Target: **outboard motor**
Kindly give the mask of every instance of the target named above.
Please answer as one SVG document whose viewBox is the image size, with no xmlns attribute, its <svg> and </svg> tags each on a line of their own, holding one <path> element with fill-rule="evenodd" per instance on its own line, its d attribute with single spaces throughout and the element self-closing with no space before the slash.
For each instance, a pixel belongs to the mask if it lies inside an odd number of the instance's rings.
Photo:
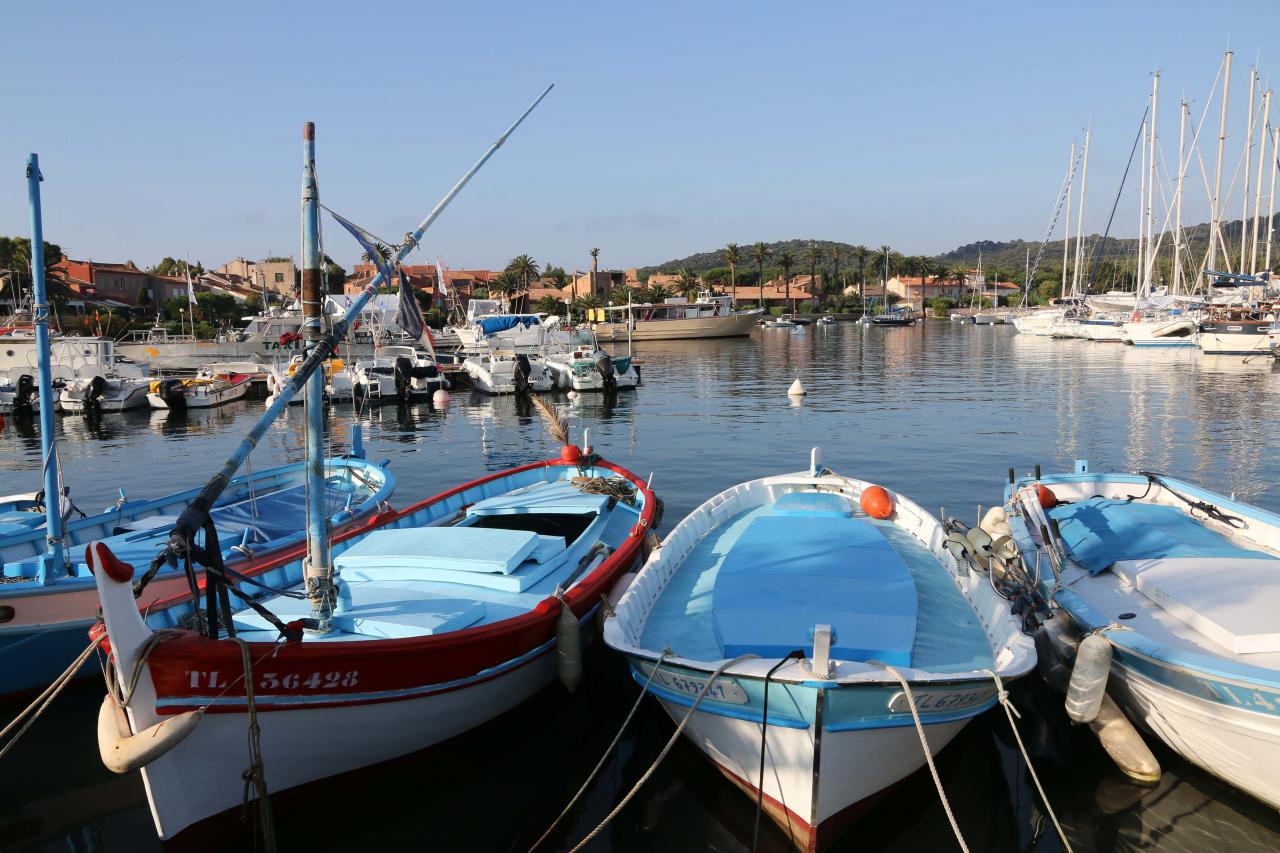
<svg viewBox="0 0 1280 853">
<path fill-rule="evenodd" d="M 602 378 L 605 392 L 612 392 L 616 390 L 617 384 L 617 379 L 615 366 L 611 357 L 606 354 L 600 354 L 595 361 L 595 366 Z"/>
<path fill-rule="evenodd" d="M 182 380 L 177 378 L 172 378 L 161 381 L 157 393 L 170 409 L 187 409 L 187 398 Z"/>
<path fill-rule="evenodd" d="M 517 394 L 528 394 L 530 385 L 529 380 L 532 373 L 532 369 L 530 361 L 527 355 L 523 354 L 517 354 L 515 358 L 514 378 L 514 382 Z"/>
<path fill-rule="evenodd" d="M 100 407 L 100 399 L 106 391 L 106 381 L 104 377 L 100 375 L 96 375 L 91 379 L 84 396 L 84 403 L 86 410 L 91 406 L 96 407 Z"/>
<path fill-rule="evenodd" d="M 394 376 L 396 391 L 398 398 L 403 401 L 409 399 L 412 383 L 413 362 L 406 356 L 397 356 L 394 363 Z"/>
<path fill-rule="evenodd" d="M 30 412 L 37 391 L 33 377 L 29 374 L 21 374 L 18 379 L 16 385 L 16 393 L 13 403 L 13 407 L 16 412 Z"/>
</svg>

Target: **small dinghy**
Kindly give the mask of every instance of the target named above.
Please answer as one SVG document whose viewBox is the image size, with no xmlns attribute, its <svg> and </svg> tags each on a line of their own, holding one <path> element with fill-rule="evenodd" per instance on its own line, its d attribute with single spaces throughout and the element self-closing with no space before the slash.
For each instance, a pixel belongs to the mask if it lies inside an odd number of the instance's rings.
<svg viewBox="0 0 1280 853">
<path fill-rule="evenodd" d="M 1054 619 L 1069 646 L 1079 646 L 1083 634 L 1105 637 L 1103 669 L 1093 679 L 1101 702 L 1103 686 L 1129 717 L 1189 761 L 1270 805 L 1280 809 L 1280 582 L 1280 516 L 1158 473 L 1091 473 L 1081 461 L 1077 473 L 1018 480 L 1008 491 L 1012 531 L 1028 562 L 1041 561 L 1045 592 L 1060 612 Z"/>
<path fill-rule="evenodd" d="M 193 378 L 172 378 L 152 380 L 147 398 L 152 408 L 181 410 L 201 408 L 213 408 L 242 399 L 246 395 L 255 374 L 240 372 L 223 372 L 208 368 L 201 368 Z"/>
<path fill-rule="evenodd" d="M 819 466 L 816 451 L 811 471 L 750 481 L 715 496 L 689 515 L 669 534 L 632 583 L 604 628 L 605 642 L 628 657 L 634 678 L 657 698 L 675 722 L 690 717 L 684 734 L 732 781 L 756 800 L 802 850 L 813 850 L 829 841 L 867 802 L 926 764 L 917 725 L 924 729 L 932 752 L 942 749 L 970 720 L 997 702 L 996 672 L 1005 681 L 1025 674 L 1036 664 L 1034 645 L 990 580 L 947 551 L 947 531 L 916 504 L 870 483 L 839 476 Z"/>
<path fill-rule="evenodd" d="M 83 549 L 88 542 L 105 541 L 117 555 L 145 567 L 166 544 L 178 516 L 200 490 L 195 488 L 152 500 L 121 500 L 101 514 L 72 518 L 73 507 L 64 495 L 61 504 L 64 563 L 54 563 L 48 556 L 43 501 L 0 508 L 0 615 L 6 617 L 0 628 L 0 695 L 38 688 L 51 682 L 85 646 L 85 631 L 94 621 L 99 601 Z M 304 538 L 305 472 L 301 462 L 235 477 L 211 513 L 223 550 L 223 559 L 232 568 L 300 542 Z M 384 507 L 394 489 L 395 479 L 387 470 L 359 458 L 328 459 L 325 469 L 330 524 L 339 529 Z M 161 569 L 137 601 L 143 608 L 188 589 L 188 580 L 181 566 Z"/>
<path fill-rule="evenodd" d="M 517 706 L 559 676 L 572 688 L 580 677 L 579 632 L 591 628 L 603 593 L 638 562 L 658 504 L 643 480 L 592 455 L 577 461 L 539 461 L 468 483 L 334 537 L 332 543 L 338 603 L 327 630 L 301 630 L 313 612 L 303 585 L 304 546 L 255 566 L 254 580 L 272 590 L 232 613 L 232 625 L 200 622 L 201 602 L 188 600 L 144 621 L 132 592 L 133 571 L 102 542 L 90 546 L 117 679 L 138 679 L 125 708 L 132 726 L 125 738 L 196 709 L 207 709 L 189 737 L 141 769 L 157 830 L 163 840 L 206 818 L 243 807 L 246 736 L 254 722 L 260 727 L 261 758 L 272 793 L 422 750 L 467 731 Z M 246 672 L 253 678 L 252 705 L 243 685 Z M 195 620 L 200 631 L 174 630 Z"/>
</svg>

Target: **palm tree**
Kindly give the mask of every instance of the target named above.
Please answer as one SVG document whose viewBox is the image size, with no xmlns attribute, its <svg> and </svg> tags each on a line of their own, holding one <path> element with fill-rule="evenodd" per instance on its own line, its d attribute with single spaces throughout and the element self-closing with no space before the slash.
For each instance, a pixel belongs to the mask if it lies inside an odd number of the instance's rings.
<svg viewBox="0 0 1280 853">
<path fill-rule="evenodd" d="M 549 295 L 545 295 L 539 299 L 536 305 L 537 311 L 541 313 L 554 314 L 560 310 L 562 306 L 562 301 L 553 296 Z"/>
<path fill-rule="evenodd" d="M 810 289 L 816 300 L 821 294 L 819 290 L 816 275 L 816 266 L 821 253 L 816 242 L 811 240 L 805 249 L 805 258 L 809 262 L 810 274 Z"/>
<path fill-rule="evenodd" d="M 654 283 L 645 288 L 643 292 L 643 297 L 647 303 L 656 304 L 660 304 L 671 295 L 669 290 L 661 284 Z"/>
<path fill-rule="evenodd" d="M 520 291 L 520 281 L 509 266 L 508 269 L 499 274 L 488 283 L 488 292 L 490 296 L 499 295 L 510 304 L 510 298 Z"/>
<path fill-rule="evenodd" d="M 594 294 L 589 294 L 576 298 L 573 302 L 573 307 L 584 312 L 588 310 L 601 307 L 601 300 Z"/>
<path fill-rule="evenodd" d="M 641 297 L 640 293 L 641 289 L 632 287 L 627 285 L 619 285 L 610 292 L 609 297 L 610 304 L 617 305 L 624 305 L 635 301 Z"/>
<path fill-rule="evenodd" d="M 836 243 L 829 246 L 829 253 L 834 265 L 834 287 L 837 293 L 843 292 L 842 283 L 840 279 L 840 264 L 843 253 L 843 248 L 840 244 Z"/>
<path fill-rule="evenodd" d="M 764 286 L 765 282 L 763 276 L 764 263 L 769 257 L 771 253 L 767 245 L 762 242 L 756 242 L 752 248 L 752 258 L 756 262 L 758 274 L 757 284 L 759 288 L 760 304 L 756 307 L 765 308 Z"/>
<path fill-rule="evenodd" d="M 729 266 L 731 281 L 731 304 L 736 309 L 736 267 L 741 258 L 738 244 L 734 243 L 729 243 L 721 253 L 724 262 Z"/>
<path fill-rule="evenodd" d="M 790 284 L 790 271 L 794 262 L 794 258 L 791 252 L 784 250 L 777 254 L 777 261 L 781 268 L 785 289 L 784 303 L 788 306 L 788 312 L 794 314 L 794 309 L 791 305 L 790 292 L 789 288 Z"/>
<path fill-rule="evenodd" d="M 380 263 L 384 264 L 388 263 L 393 254 L 392 249 L 388 246 L 379 242 L 374 245 L 374 249 L 380 258 Z M 370 252 L 366 251 L 360 256 L 365 263 L 371 264 L 375 263 L 374 257 Z"/>
<path fill-rule="evenodd" d="M 600 252 L 600 248 L 593 248 L 589 251 L 592 259 L 592 267 L 593 279 L 598 270 L 598 256 Z"/>
<path fill-rule="evenodd" d="M 871 250 L 867 247 L 863 245 L 857 245 L 852 249 L 852 254 L 859 266 L 859 295 L 861 308 L 865 311 L 865 269 L 866 263 L 871 254 Z"/>
<path fill-rule="evenodd" d="M 700 281 L 698 275 L 690 269 L 686 267 L 677 270 L 678 282 L 678 292 L 683 296 L 690 301 L 695 301 L 700 288 Z"/>
</svg>

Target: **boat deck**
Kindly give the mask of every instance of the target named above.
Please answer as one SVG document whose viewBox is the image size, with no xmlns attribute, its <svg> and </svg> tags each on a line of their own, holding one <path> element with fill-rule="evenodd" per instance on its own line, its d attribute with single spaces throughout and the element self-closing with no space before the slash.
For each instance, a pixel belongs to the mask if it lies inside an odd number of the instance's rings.
<svg viewBox="0 0 1280 853">
<path fill-rule="evenodd" d="M 569 481 L 561 480 L 478 501 L 456 525 L 435 525 L 375 531 L 335 554 L 334 561 L 348 598 L 335 615 L 333 633 L 304 636 L 304 641 L 344 642 L 430 636 L 500 622 L 532 610 L 560 586 L 582 578 L 605 556 L 594 548 L 598 541 L 612 549 L 624 542 L 639 516 L 639 509 L 598 494 L 579 492 Z M 273 642 L 278 631 L 258 614 L 244 610 L 233 617 L 238 636 L 251 642 Z M 312 615 L 308 600 L 275 595 L 261 602 L 284 621 Z"/>
<path fill-rule="evenodd" d="M 905 578 L 893 579 L 891 570 L 860 584 L 868 560 L 858 558 L 857 546 L 816 578 L 793 538 L 781 539 L 781 530 L 768 530 L 782 550 L 791 549 L 795 559 L 774 563 L 772 581 L 794 572 L 797 590 L 812 601 L 811 622 L 827 621 L 819 615 L 861 612 L 876 620 L 874 610 L 910 615 L 911 625 L 894 624 L 891 629 L 901 638 L 909 627 L 909 654 L 902 648 L 905 659 L 891 660 L 893 649 L 874 649 L 867 646 L 893 644 L 890 637 L 860 636 L 859 626 L 832 623 L 836 631 L 832 654 L 835 659 L 874 659 L 933 672 L 966 672 L 994 666 L 989 639 L 969 604 L 931 552 L 912 535 L 889 522 L 870 519 L 857 508 L 852 508 L 850 532 L 869 525 L 905 569 Z M 721 627 L 717 626 L 717 595 L 727 593 L 722 576 L 735 560 L 750 562 L 758 549 L 749 532 L 756 521 L 769 520 L 776 528 L 801 517 L 776 517 L 775 502 L 741 512 L 708 533 L 688 554 L 650 610 L 639 645 L 655 650 L 670 646 L 680 657 L 710 662 L 741 653 L 735 644 L 729 652 Z M 760 583 L 761 605 L 796 611 L 803 603 Z M 879 596 L 877 588 L 894 587 L 886 596 Z M 821 600 L 812 600 L 811 592 L 821 593 Z M 911 597 L 910 603 L 901 601 L 903 592 Z M 808 651 L 811 639 L 800 643 Z M 741 594 L 741 585 L 730 594 Z"/>
</svg>

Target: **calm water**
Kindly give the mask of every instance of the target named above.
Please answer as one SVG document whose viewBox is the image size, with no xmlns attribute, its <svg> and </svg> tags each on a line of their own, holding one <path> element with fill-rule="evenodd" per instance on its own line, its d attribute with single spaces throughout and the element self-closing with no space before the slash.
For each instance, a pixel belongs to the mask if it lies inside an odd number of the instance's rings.
<svg viewBox="0 0 1280 853">
<path fill-rule="evenodd" d="M 806 467 L 811 446 L 821 446 L 828 467 L 898 489 L 925 505 L 967 518 L 998 499 L 1009 468 L 1059 470 L 1086 458 L 1094 469 L 1161 470 L 1278 511 L 1280 376 L 1271 363 L 1018 336 L 1012 329 L 934 322 L 923 328 L 884 329 L 855 326 L 759 330 L 751 339 L 641 345 L 644 386 L 609 405 L 597 398 L 560 402 L 603 455 L 647 476 L 666 503 L 666 528 L 716 491 L 750 478 Z M 584 689 L 572 699 L 553 687 L 509 717 L 445 747 L 312 794 L 310 816 L 278 815 L 282 849 L 408 846 L 447 850 L 525 850 L 576 789 L 608 743 L 638 692 L 618 660 L 596 648 Z M 1087 732 L 1069 728 L 1057 699 L 1030 683 L 1014 694 L 1024 712 L 1023 733 L 1077 850 L 1280 850 L 1278 815 L 1158 749 L 1166 777 L 1155 790 L 1127 785 Z M 0 849 L 142 850 L 157 848 L 139 777 L 114 777 L 97 762 L 94 726 L 102 686 L 90 683 L 66 694 L 0 767 Z M 88 512 L 112 503 L 121 484 L 135 498 L 202 484 L 261 411 L 260 402 L 183 415 L 158 412 L 58 419 L 60 454 L 74 498 Z M 479 475 L 556 452 L 528 402 L 457 394 L 448 407 L 379 408 L 360 415 L 370 459 L 388 457 L 399 482 L 395 502 L 403 505 Z M 750 847 L 753 807 L 694 751 L 681 744 L 592 849 L 741 851 Z M 974 850 L 1057 850 L 1060 845 L 1039 809 L 999 711 L 974 722 L 940 757 L 939 768 L 969 845 Z M 954 843 L 928 774 L 911 778 L 841 840 L 840 850 L 953 849 Z M 657 705 L 646 701 L 611 764 L 553 842 L 565 849 L 593 827 L 650 764 L 673 729 Z M 36 428 L 11 421 L 0 437 L 0 494 L 38 489 L 39 439 Z M 251 459 L 260 468 L 302 458 L 302 412 L 296 408 L 272 428 Z M 342 406 L 329 418 L 334 452 L 346 452 L 355 416 Z M 800 405 L 789 402 L 785 391 L 797 374 L 811 393 Z M 784 839 L 768 826 L 762 849 L 787 850 Z"/>
</svg>

